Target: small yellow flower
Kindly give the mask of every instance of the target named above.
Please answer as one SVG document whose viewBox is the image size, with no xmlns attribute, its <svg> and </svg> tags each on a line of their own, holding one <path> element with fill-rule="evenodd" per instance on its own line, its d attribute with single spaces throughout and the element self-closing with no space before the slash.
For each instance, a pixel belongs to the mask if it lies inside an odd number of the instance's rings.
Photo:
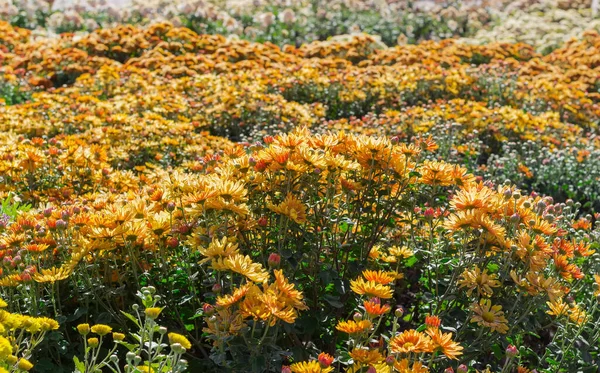
<svg viewBox="0 0 600 373">
<path fill-rule="evenodd" d="M 145 315 L 149 318 L 153 320 L 155 320 L 160 314 L 162 310 L 162 308 L 158 307 L 152 307 L 150 308 L 146 308 L 145 311 Z"/>
<path fill-rule="evenodd" d="M 0 336 L 0 359 L 3 359 L 11 355 L 12 351 L 12 346 L 8 339 L 5 338 Z"/>
<path fill-rule="evenodd" d="M 13 365 L 17 363 L 18 359 L 18 357 L 14 355 L 11 355 L 6 358 L 6 362 L 7 362 L 11 365 Z"/>
<path fill-rule="evenodd" d="M 8 305 L 4 300 L 0 298 L 0 308 L 6 308 Z"/>
<path fill-rule="evenodd" d="M 32 369 L 33 368 L 33 364 L 26 359 L 22 358 L 18 361 L 17 367 L 22 370 L 28 371 Z"/>
<path fill-rule="evenodd" d="M 84 336 L 90 333 L 90 325 L 86 323 L 83 324 L 80 324 L 76 327 L 79 333 L 79 334 Z"/>
<path fill-rule="evenodd" d="M 125 334 L 116 332 L 113 332 L 112 335 L 114 341 L 123 341 L 125 338 Z"/>
<path fill-rule="evenodd" d="M 155 371 L 151 367 L 147 366 L 138 366 L 137 365 L 136 370 L 143 373 L 154 373 Z"/>
<path fill-rule="evenodd" d="M 176 333 L 168 333 L 168 338 L 171 345 L 178 343 L 184 348 L 189 350 L 192 346 L 189 340 L 184 336 L 180 334 Z"/>
<path fill-rule="evenodd" d="M 88 344 L 91 348 L 94 348 L 98 347 L 99 343 L 99 342 L 98 338 L 92 337 L 94 338 L 88 338 L 87 342 Z"/>
<path fill-rule="evenodd" d="M 95 333 L 101 336 L 107 335 L 108 334 L 112 331 L 112 327 L 109 326 L 104 324 L 98 324 L 91 327 L 92 334 L 93 333 Z"/>
</svg>

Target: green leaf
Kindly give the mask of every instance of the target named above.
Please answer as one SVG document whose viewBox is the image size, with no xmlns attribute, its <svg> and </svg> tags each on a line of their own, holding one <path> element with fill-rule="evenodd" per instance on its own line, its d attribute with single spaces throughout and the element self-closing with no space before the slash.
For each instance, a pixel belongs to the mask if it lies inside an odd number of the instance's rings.
<svg viewBox="0 0 600 373">
<path fill-rule="evenodd" d="M 135 324 L 138 328 L 142 328 L 141 327 L 137 318 L 130 314 L 126 312 L 122 311 L 121 312 L 121 313 Z"/>
<path fill-rule="evenodd" d="M 341 302 L 340 303 L 339 297 L 330 295 L 325 295 L 324 298 L 325 301 L 335 308 L 341 308 L 345 305 Z"/>
<path fill-rule="evenodd" d="M 85 373 L 85 364 L 78 359 L 77 356 L 74 356 L 73 359 L 74 364 L 77 371 L 75 372 L 80 373 Z"/>
</svg>

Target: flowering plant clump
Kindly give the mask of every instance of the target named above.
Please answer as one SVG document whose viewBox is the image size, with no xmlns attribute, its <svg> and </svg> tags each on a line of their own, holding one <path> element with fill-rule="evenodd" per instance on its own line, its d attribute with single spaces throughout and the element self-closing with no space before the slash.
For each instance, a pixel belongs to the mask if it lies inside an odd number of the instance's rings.
<svg viewBox="0 0 600 373">
<path fill-rule="evenodd" d="M 292 26 L 314 15 L 255 2 L 261 13 L 230 16 L 248 28 L 264 23 L 264 30 L 247 39 L 274 41 L 262 43 L 200 32 L 161 19 L 149 4 L 126 15 L 112 12 L 96 23 L 156 17 L 150 25 L 120 24 L 102 29 L 75 15 L 20 13 L 22 18 L 0 23 L 0 68 L 3 100 L 0 109 L 0 293 L 0 371 L 139 372 L 546 372 L 593 371 L 599 364 L 600 229 L 598 219 L 600 85 L 597 72 L 600 34 L 590 30 L 545 54 L 526 43 L 465 44 L 453 38 L 389 47 L 381 41 L 395 33 L 379 27 L 380 35 L 353 34 L 301 44 L 308 36 Z M 48 37 L 19 27 L 34 14 L 55 25 L 87 23 L 89 32 Z M 216 30 L 210 13 L 195 14 L 186 2 L 178 14 L 188 14 L 189 27 Z M 350 6 L 361 17 L 374 10 L 362 2 L 327 5 L 344 14 Z M 229 18 L 218 18 L 220 28 L 235 25 Z"/>
</svg>

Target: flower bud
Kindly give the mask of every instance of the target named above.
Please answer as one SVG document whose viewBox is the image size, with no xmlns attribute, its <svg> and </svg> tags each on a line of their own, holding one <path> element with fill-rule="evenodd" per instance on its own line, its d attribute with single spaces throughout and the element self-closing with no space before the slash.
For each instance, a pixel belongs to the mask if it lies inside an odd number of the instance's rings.
<svg viewBox="0 0 600 373">
<path fill-rule="evenodd" d="M 519 222 L 520 221 L 520 217 L 518 213 L 514 213 L 516 214 L 511 215 L 510 220 L 513 224 L 515 224 Z"/>
<path fill-rule="evenodd" d="M 353 320 L 357 322 L 361 321 L 363 319 L 363 315 L 361 313 L 357 312 L 355 312 L 353 316 Z"/>
<path fill-rule="evenodd" d="M 392 355 L 390 355 L 386 357 L 385 362 L 388 366 L 393 366 L 396 360 L 394 356 Z"/>
<path fill-rule="evenodd" d="M 145 309 L 145 316 L 153 320 L 157 319 L 160 314 L 162 310 L 162 308 L 158 307 L 150 307 Z"/>
<path fill-rule="evenodd" d="M 171 236 L 173 237 L 169 237 L 166 241 L 166 243 L 168 247 L 173 249 L 178 247 L 179 243 L 179 240 L 175 237 Z"/>
<path fill-rule="evenodd" d="M 33 368 L 33 364 L 29 361 L 27 359 L 21 358 L 18 362 L 17 367 L 21 370 L 28 371 L 32 369 Z"/>
<path fill-rule="evenodd" d="M 395 316 L 399 318 L 403 316 L 404 312 L 404 310 L 402 306 L 398 306 L 395 311 Z"/>
<path fill-rule="evenodd" d="M 204 315 L 209 317 L 213 315 L 215 311 L 214 307 L 211 305 L 207 303 L 205 303 L 202 308 L 203 308 L 203 313 Z"/>
<path fill-rule="evenodd" d="M 84 324 L 80 324 L 76 327 L 80 335 L 84 336 L 90 333 L 90 325 L 86 323 Z"/>
<path fill-rule="evenodd" d="M 268 224 L 268 219 L 264 216 L 263 216 L 259 218 L 257 224 L 261 227 L 266 227 Z"/>
<path fill-rule="evenodd" d="M 167 332 L 168 331 L 166 327 L 162 326 L 160 328 L 159 326 L 158 333 L 161 335 L 165 335 Z"/>
<path fill-rule="evenodd" d="M 333 363 L 334 359 L 331 355 L 327 354 L 328 353 L 321 352 L 318 356 L 318 361 L 322 369 L 326 369 L 327 368 Z"/>
<path fill-rule="evenodd" d="M 268 264 L 270 268 L 279 268 L 281 259 L 280 255 L 279 255 L 275 253 L 271 253 L 268 259 Z"/>
<path fill-rule="evenodd" d="M 454 373 L 454 369 L 451 367 L 447 367 L 444 371 L 444 373 Z"/>
<path fill-rule="evenodd" d="M 371 365 L 370 365 L 366 373 L 377 373 L 377 371 L 375 367 Z"/>
<path fill-rule="evenodd" d="M 425 210 L 424 215 L 425 219 L 429 220 L 433 220 L 433 219 L 435 216 L 435 212 L 433 208 L 430 207 Z"/>
<path fill-rule="evenodd" d="M 216 294 L 220 294 L 222 290 L 222 286 L 218 283 L 217 283 L 215 284 L 214 284 L 212 288 L 212 292 Z"/>
<path fill-rule="evenodd" d="M 292 371 L 290 367 L 288 366 L 283 366 L 281 372 L 282 373 L 292 373 Z"/>
<path fill-rule="evenodd" d="M 56 224 L 56 228 L 62 230 L 66 229 L 68 224 L 67 223 L 67 222 L 61 219 L 60 219 L 58 220 L 57 220 L 55 224 Z"/>
<path fill-rule="evenodd" d="M 127 361 L 130 361 L 134 359 L 136 355 L 132 352 L 130 351 L 126 353 L 126 357 Z"/>
<path fill-rule="evenodd" d="M 464 364 L 460 364 L 462 365 L 459 365 L 457 369 L 457 373 L 467 373 L 468 371 L 468 367 Z"/>
<path fill-rule="evenodd" d="M 99 342 L 98 338 L 92 337 L 94 338 L 88 338 L 87 342 L 88 344 L 91 348 L 94 348 L 98 347 L 99 343 Z"/>
<path fill-rule="evenodd" d="M 166 206 L 166 210 L 169 212 L 173 212 L 175 210 L 176 206 L 174 202 L 168 202 Z"/>
<path fill-rule="evenodd" d="M 506 356 L 509 358 L 513 358 L 517 356 L 518 355 L 518 351 L 515 345 L 508 345 L 508 346 L 506 349 Z"/>
</svg>

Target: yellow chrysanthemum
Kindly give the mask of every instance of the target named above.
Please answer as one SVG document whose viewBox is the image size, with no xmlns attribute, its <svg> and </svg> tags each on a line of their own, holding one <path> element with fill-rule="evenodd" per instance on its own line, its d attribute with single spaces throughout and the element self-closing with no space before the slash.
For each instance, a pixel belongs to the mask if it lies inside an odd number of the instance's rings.
<svg viewBox="0 0 600 373">
<path fill-rule="evenodd" d="M 184 348 L 189 350 L 192 346 L 189 340 L 184 336 L 180 334 L 176 333 L 168 333 L 168 338 L 171 345 L 177 343 L 178 343 Z"/>
<path fill-rule="evenodd" d="M 386 299 L 392 298 L 392 289 L 389 287 L 373 281 L 365 281 L 364 279 L 360 278 L 355 280 L 351 281 L 351 289 L 357 294 L 362 295 L 366 295 L 372 297 L 376 297 Z"/>
<path fill-rule="evenodd" d="M 306 206 L 303 205 L 301 201 L 292 194 L 288 194 L 282 203 L 278 204 L 280 205 L 268 204 L 267 207 L 271 210 L 287 217 L 298 224 L 302 224 L 306 222 Z"/>
<path fill-rule="evenodd" d="M 12 354 L 12 346 L 8 339 L 4 338 L 5 337 L 0 336 L 0 359 L 4 359 L 8 357 L 8 356 Z"/>
<path fill-rule="evenodd" d="M 17 367 L 21 370 L 28 371 L 32 369 L 34 365 L 29 361 L 26 359 L 22 358 L 18 360 Z"/>
<path fill-rule="evenodd" d="M 315 360 L 311 360 L 313 361 L 295 363 L 290 366 L 292 373 L 329 373 L 333 371 L 333 367 L 322 368 L 319 362 Z"/>
<path fill-rule="evenodd" d="M 109 326 L 104 324 L 98 324 L 91 327 L 91 332 L 99 335 L 102 336 L 109 334 L 112 330 L 112 327 Z"/>
<path fill-rule="evenodd" d="M 507 319 L 505 318 L 500 305 L 492 305 L 491 301 L 487 299 L 481 299 L 479 303 L 474 303 L 471 307 L 475 314 L 472 318 L 470 322 L 476 322 L 478 325 L 487 327 L 504 335 L 508 330 Z"/>
<path fill-rule="evenodd" d="M 223 260 L 222 263 L 227 269 L 240 274 L 246 277 L 254 282 L 262 283 L 267 281 L 269 277 L 268 272 L 263 268 L 261 264 L 253 262 L 249 256 L 245 256 L 241 254 L 236 254 Z"/>
</svg>

